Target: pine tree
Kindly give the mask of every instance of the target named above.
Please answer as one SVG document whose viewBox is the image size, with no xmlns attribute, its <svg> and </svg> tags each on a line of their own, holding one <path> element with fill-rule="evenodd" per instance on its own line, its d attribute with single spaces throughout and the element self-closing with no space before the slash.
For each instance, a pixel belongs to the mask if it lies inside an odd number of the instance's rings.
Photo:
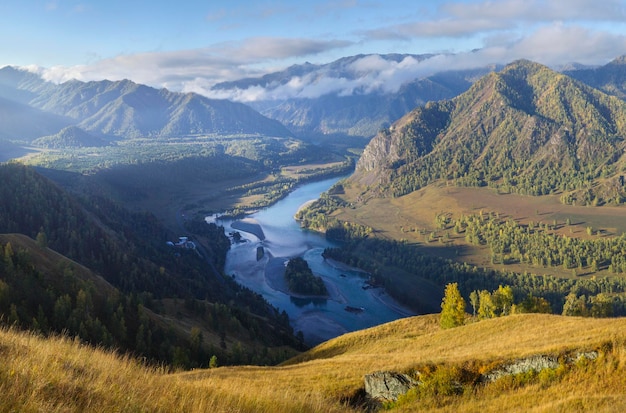
<svg viewBox="0 0 626 413">
<path fill-rule="evenodd" d="M 442 311 L 441 313 L 440 324 L 442 328 L 451 328 L 463 325 L 465 321 L 465 301 L 459 291 L 457 283 L 450 283 L 446 285 L 444 297 L 441 305 Z"/>
</svg>

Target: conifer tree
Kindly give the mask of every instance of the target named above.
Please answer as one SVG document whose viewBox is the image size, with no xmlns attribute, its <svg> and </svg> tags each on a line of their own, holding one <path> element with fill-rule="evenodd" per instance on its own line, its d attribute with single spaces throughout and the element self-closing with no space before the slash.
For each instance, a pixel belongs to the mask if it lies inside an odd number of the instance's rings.
<svg viewBox="0 0 626 413">
<path fill-rule="evenodd" d="M 463 325 L 465 321 L 465 301 L 459 291 L 457 283 L 450 283 L 446 285 L 444 297 L 441 306 L 442 310 L 440 320 L 440 324 L 442 328 L 451 328 Z"/>
</svg>

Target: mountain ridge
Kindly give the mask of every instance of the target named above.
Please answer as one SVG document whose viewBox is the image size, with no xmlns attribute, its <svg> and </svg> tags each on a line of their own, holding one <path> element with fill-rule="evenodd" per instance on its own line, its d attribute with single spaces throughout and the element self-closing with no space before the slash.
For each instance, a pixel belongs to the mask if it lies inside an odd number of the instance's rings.
<svg viewBox="0 0 626 413">
<path fill-rule="evenodd" d="M 61 118 L 65 122 L 57 128 L 51 127 L 39 132 L 33 132 L 25 136 L 31 139 L 53 134 L 67 126 L 77 126 L 91 133 L 124 139 L 143 137 L 164 137 L 203 134 L 233 135 L 245 134 L 287 137 L 292 135 L 280 122 L 267 118 L 244 104 L 224 100 L 210 99 L 194 93 L 178 93 L 138 84 L 129 80 L 113 81 L 108 80 L 85 82 L 74 80 L 56 85 L 45 81 L 32 73 L 10 67 L 5 67 L 0 70 L 0 97 L 6 99 L 4 112 L 24 108 L 33 113 L 38 110 L 43 116 Z M 27 120 L 16 119 L 15 115 L 7 115 L 15 119 L 15 126 L 4 139 L 20 140 L 30 125 Z"/>
<path fill-rule="evenodd" d="M 414 110 L 388 129 L 380 132 L 368 145 L 357 165 L 355 179 L 367 184 L 377 183 L 377 193 L 398 196 L 420 188 L 437 179 L 450 180 L 466 186 L 490 186 L 537 195 L 582 189 L 590 181 L 605 176 L 612 179 L 607 185 L 612 186 L 617 178 L 617 171 L 625 160 L 620 154 L 624 147 L 626 105 L 623 101 L 598 91 L 565 75 L 553 71 L 545 66 L 521 59 L 506 66 L 502 71 L 490 73 L 473 84 L 468 91 L 448 101 L 431 102 Z M 614 188 L 604 195 L 604 202 L 621 195 L 621 190 Z"/>
</svg>

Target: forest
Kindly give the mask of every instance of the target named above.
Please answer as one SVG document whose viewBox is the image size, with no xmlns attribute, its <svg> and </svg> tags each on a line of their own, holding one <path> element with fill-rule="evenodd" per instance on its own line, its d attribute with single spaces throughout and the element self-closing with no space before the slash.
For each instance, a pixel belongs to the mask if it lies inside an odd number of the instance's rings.
<svg viewBox="0 0 626 413">
<path fill-rule="evenodd" d="M 319 296 L 324 296 L 329 294 L 323 281 L 319 276 L 315 276 L 306 261 L 301 257 L 294 257 L 288 261 L 284 276 L 287 282 L 290 291 L 299 294 Z"/>
<path fill-rule="evenodd" d="M 37 241 L 37 246 L 17 246 L 8 241 L 2 243 L 3 258 L 0 267 L 2 314 L 9 314 L 9 323 L 51 334 L 66 333 L 92 343 L 97 343 L 140 355 L 150 360 L 184 368 L 207 366 L 213 355 L 223 364 L 258 362 L 262 364 L 276 363 L 303 347 L 293 334 L 287 316 L 271 306 L 259 295 L 241 286 L 223 274 L 224 257 L 231 245 L 221 227 L 191 220 L 189 228 L 208 240 L 210 248 L 199 251 L 175 251 L 164 243 L 173 236 L 149 213 L 129 211 L 107 198 L 79 197 L 70 195 L 31 168 L 13 164 L 0 165 L 0 234 L 21 233 Z M 49 248 L 88 268 L 103 279 L 109 285 L 105 289 L 89 280 L 78 280 L 70 260 L 63 260 L 54 268 L 38 265 L 38 256 Z M 183 331 L 162 320 L 186 316 L 196 325 L 190 331 Z"/>
</svg>

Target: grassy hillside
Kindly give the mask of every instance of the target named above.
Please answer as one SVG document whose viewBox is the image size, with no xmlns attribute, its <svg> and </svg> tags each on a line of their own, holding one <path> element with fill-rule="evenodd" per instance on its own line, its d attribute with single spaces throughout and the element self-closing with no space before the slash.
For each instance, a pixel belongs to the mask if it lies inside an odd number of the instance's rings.
<svg viewBox="0 0 626 413">
<path fill-rule="evenodd" d="M 595 360 L 564 367 L 553 374 L 497 381 L 490 384 L 478 384 L 457 395 L 426 394 L 419 398 L 409 399 L 391 407 L 396 411 L 413 411 L 420 409 L 439 411 L 622 411 L 626 406 L 626 369 L 626 319 L 589 319 L 543 315 L 518 315 L 478 322 L 454 329 L 439 330 L 437 315 L 405 319 L 340 337 L 325 343 L 277 367 L 227 367 L 173 374 L 158 368 L 148 368 L 131 359 L 83 346 L 72 340 L 56 338 L 44 340 L 34 335 L 7 330 L 0 331 L 0 348 L 6 361 L 0 367 L 0 388 L 4 396 L 0 411 L 23 410 L 67 411 L 205 411 L 304 412 L 360 411 L 347 402 L 363 388 L 363 375 L 377 371 L 392 370 L 400 372 L 421 371 L 433 377 L 439 372 L 478 371 L 484 372 L 501 362 L 536 354 L 562 355 L 570 351 L 599 351 L 599 357 Z"/>
</svg>

